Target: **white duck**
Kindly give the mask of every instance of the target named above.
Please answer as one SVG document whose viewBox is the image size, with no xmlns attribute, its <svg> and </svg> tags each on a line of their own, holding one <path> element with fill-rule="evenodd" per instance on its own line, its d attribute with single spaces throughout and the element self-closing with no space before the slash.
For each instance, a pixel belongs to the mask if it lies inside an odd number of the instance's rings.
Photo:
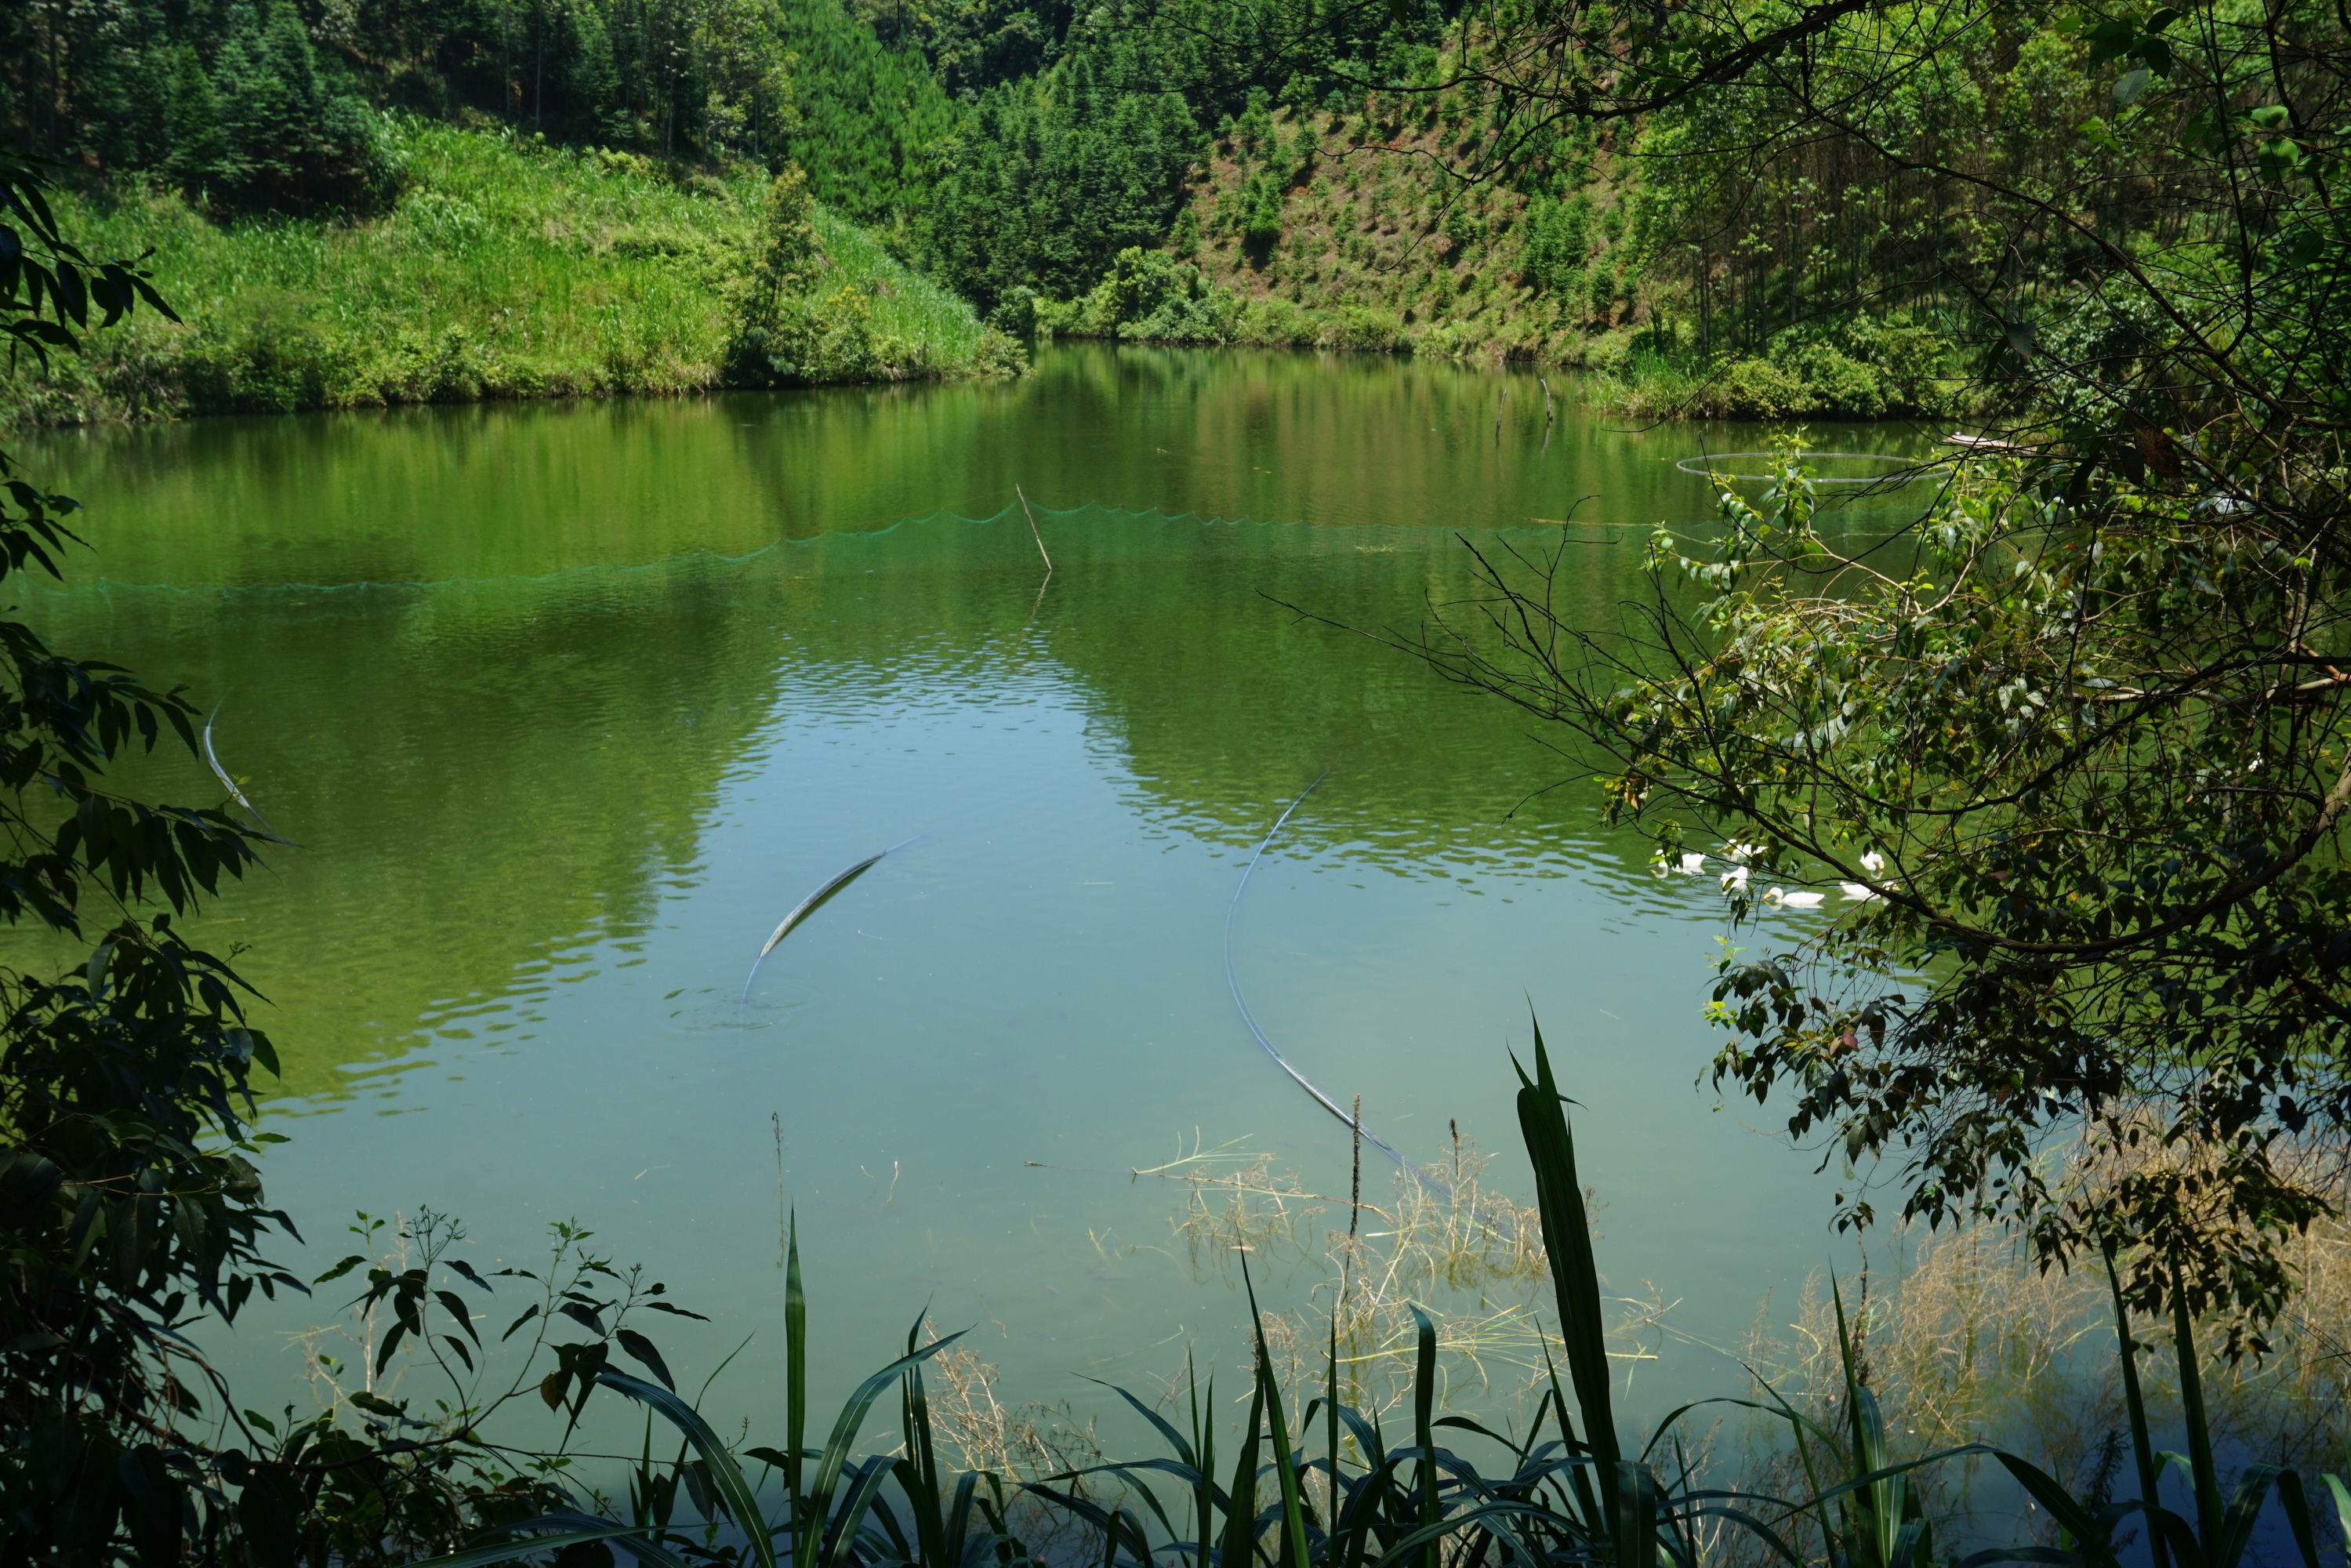
<svg viewBox="0 0 2351 1568">
<path fill-rule="evenodd" d="M 1721 891 L 1727 895 L 1745 891 L 1750 873 L 1745 864 L 1735 865 L 1720 877 Z"/>
<path fill-rule="evenodd" d="M 1682 875 L 1697 875 L 1704 867 L 1707 857 L 1701 852 L 1686 852 L 1679 856 L 1677 868 Z"/>
<path fill-rule="evenodd" d="M 1736 863 L 1744 864 L 1761 852 L 1760 846 L 1742 842 L 1734 842 L 1725 846 L 1724 853 L 1726 858 Z"/>
<path fill-rule="evenodd" d="M 1840 881 L 1839 887 L 1844 897 L 1852 902 L 1864 903 L 1880 900 L 1885 896 L 1878 890 L 1862 883 Z"/>
<path fill-rule="evenodd" d="M 1818 892 L 1786 892 L 1776 885 L 1767 890 L 1763 896 L 1766 904 L 1799 910 L 1817 909 L 1823 903 L 1825 895 Z"/>
<path fill-rule="evenodd" d="M 1859 865 L 1864 872 L 1872 876 L 1881 875 L 1886 869 L 1888 862 L 1884 855 L 1873 850 L 1865 852 L 1859 858 Z"/>
</svg>

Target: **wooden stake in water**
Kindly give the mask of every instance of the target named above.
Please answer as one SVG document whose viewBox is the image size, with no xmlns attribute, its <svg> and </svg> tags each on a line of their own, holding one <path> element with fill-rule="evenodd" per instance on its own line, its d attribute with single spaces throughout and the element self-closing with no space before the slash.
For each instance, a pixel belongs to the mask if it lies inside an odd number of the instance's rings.
<svg viewBox="0 0 2351 1568">
<path fill-rule="evenodd" d="M 1035 541 L 1046 566 L 1049 578 L 1054 568 L 1042 542 L 1041 537 L 1021 488 L 1016 484 L 1016 495 L 1019 499 Z"/>
<path fill-rule="evenodd" d="M 1496 445 L 1499 444 L 1501 439 L 1503 420 L 1507 406 L 1509 390 L 1506 384 L 1502 389 L 1499 404 L 1495 431 Z"/>
<path fill-rule="evenodd" d="M 1352 1124 L 1352 1157 L 1349 1229 L 1350 1257 L 1356 1239 L 1361 1209 L 1360 1193 L 1363 1138 L 1361 1114 L 1361 1097 L 1359 1093 L 1353 1096 Z"/>
<path fill-rule="evenodd" d="M 1361 1097 L 1360 1093 L 1353 1096 L 1351 1132 L 1352 1155 L 1348 1246 L 1343 1257 L 1343 1270 L 1338 1310 L 1334 1313 L 1334 1323 L 1338 1314 L 1343 1312 L 1350 1290 L 1356 1247 L 1361 1209 L 1360 1197 L 1363 1138 L 1361 1113 Z"/>
</svg>

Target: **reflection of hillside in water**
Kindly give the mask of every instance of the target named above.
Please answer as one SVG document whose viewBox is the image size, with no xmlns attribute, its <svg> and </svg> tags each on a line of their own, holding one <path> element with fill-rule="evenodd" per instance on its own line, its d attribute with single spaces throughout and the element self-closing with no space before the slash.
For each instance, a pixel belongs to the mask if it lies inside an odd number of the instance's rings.
<svg viewBox="0 0 2351 1568">
<path fill-rule="evenodd" d="M 1596 489 L 1630 520 L 1704 510 L 1704 488 L 1664 462 L 1687 438 L 1630 438 L 1588 423 L 1492 434 L 1492 376 L 1381 361 L 1124 350 L 1052 351 L 1027 382 L 564 408 L 496 408 L 191 424 L 46 440 L 36 467 L 84 496 L 99 555 L 35 611 L 57 645 L 116 660 L 220 700 L 222 755 L 277 827 L 300 843 L 198 927 L 207 941 L 249 948 L 244 967 L 271 1000 L 290 1094 L 331 1100 L 378 1070 L 534 1033 L 559 988 L 636 962 L 666 905 L 705 887 L 707 835 L 731 794 L 789 739 L 889 719 L 1054 698 L 1076 705 L 1145 830 L 1242 845 L 1311 777 L 1333 773 L 1284 843 L 1392 873 L 1456 875 L 1638 854 L 1597 831 L 1584 795 L 1529 796 L 1582 770 L 1528 739 L 1529 721 L 1368 642 L 1297 621 L 1277 599 L 1368 627 L 1416 628 L 1426 605 L 1466 590 L 1468 560 L 1447 530 L 1374 519 L 1517 526 Z M 1038 498 L 1146 497 L 1210 514 L 1317 519 L 1238 524 L 1089 507 L 1040 511 L 1058 568 L 1047 590 L 1012 485 Z M 1634 587 L 1638 530 L 1573 552 L 1578 612 L 1599 616 Z M 178 758 L 136 783 L 198 801 L 218 793 L 196 762 Z M 815 835 L 841 802 L 814 800 L 778 831 Z M 1032 786 L 1045 799 L 1075 781 L 1040 770 Z M 944 501 L 993 520 L 936 516 Z"/>
<path fill-rule="evenodd" d="M 222 695 L 222 755 L 280 831 L 303 847 L 273 853 L 271 873 L 222 903 L 209 938 L 250 947 L 245 968 L 275 1006 L 289 1093 L 316 1098 L 349 1092 L 361 1063 L 413 1061 L 438 1042 L 529 1039 L 554 988 L 624 963 L 664 903 L 704 881 L 702 831 L 734 776 L 792 733 L 1059 691 L 1092 716 L 1101 754 L 1123 776 L 1134 810 L 1165 829 L 1230 844 L 1254 840 L 1276 803 L 1328 767 L 1334 779 L 1284 841 L 1399 873 L 1519 865 L 1583 851 L 1565 825 L 1590 813 L 1563 800 L 1509 817 L 1521 797 L 1552 780 L 1556 764 L 1495 705 L 1467 699 L 1395 653 L 1296 622 L 1259 591 L 1373 615 L 1413 603 L 1453 554 L 1413 552 L 1418 537 L 1081 512 L 1047 515 L 1059 569 L 1040 601 L 1034 549 L 1018 515 L 978 525 L 947 518 L 788 546 L 748 561 L 567 572 L 549 580 L 340 591 L 292 587 L 204 592 L 134 588 L 58 596 L 42 612 L 57 639 L 145 668 L 196 671 L 199 690 Z M 176 760 L 151 787 L 200 800 L 217 793 L 194 762 Z"/>
<path fill-rule="evenodd" d="M 250 948 L 239 967 L 274 1005 L 263 1021 L 279 1035 L 287 1093 L 330 1097 L 350 1087 L 347 1069 L 439 1040 L 528 1037 L 552 988 L 589 974 L 587 948 L 606 942 L 623 952 L 670 889 L 698 874 L 698 827 L 774 699 L 773 646 L 731 611 L 727 583 L 702 572 L 537 593 L 496 585 L 320 596 L 297 590 L 192 595 L 153 590 L 114 591 L 98 624 L 81 596 L 57 606 L 50 623 L 66 645 L 101 648 L 136 667 L 198 672 L 198 690 L 223 697 L 217 737 L 223 758 L 277 829 L 301 847 L 270 852 L 268 872 L 220 901 L 197 928 L 206 940 Z M 196 763 L 180 758 L 144 787 L 205 802 L 220 793 Z"/>
</svg>

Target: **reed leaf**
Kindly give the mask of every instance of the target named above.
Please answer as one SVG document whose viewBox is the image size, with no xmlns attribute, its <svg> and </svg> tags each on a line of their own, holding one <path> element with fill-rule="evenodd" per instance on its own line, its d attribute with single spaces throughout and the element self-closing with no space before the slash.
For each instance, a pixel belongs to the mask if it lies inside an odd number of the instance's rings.
<svg viewBox="0 0 2351 1568">
<path fill-rule="evenodd" d="M 827 1520 L 820 1516 L 809 1521 L 826 1537 L 825 1563 L 828 1568 L 847 1568 L 854 1560 L 852 1551 L 864 1517 L 872 1510 L 895 1465 L 888 1456 L 877 1456 L 863 1462 L 852 1472 L 852 1479 L 837 1519 Z"/>
<path fill-rule="evenodd" d="M 794 1557 L 797 1568 L 817 1568 L 820 1535 L 831 1510 L 832 1496 L 866 1416 L 883 1392 L 906 1371 L 933 1357 L 964 1336 L 961 1330 L 895 1360 L 862 1381 L 841 1409 L 807 1496 L 807 1513 L 795 1521 Z"/>
<path fill-rule="evenodd" d="M 1245 1253 L 1242 1258 L 1242 1273 L 1256 1342 L 1257 1372 L 1268 1414 L 1280 1493 L 1283 1568 L 1308 1568 L 1304 1505 L 1297 1469 L 1292 1463 L 1288 1427 L 1278 1385 L 1273 1378 L 1270 1355 Z"/>
<path fill-rule="evenodd" d="M 2237 1488 L 2230 1499 L 2222 1519 L 2220 1540 L 2214 1543 L 2214 1555 L 2202 1568 L 2235 1568 L 2251 1543 L 2254 1526 L 2269 1492 L 2282 1472 L 2273 1466 L 2257 1465 L 2249 1467 L 2239 1478 Z"/>
<path fill-rule="evenodd" d="M 905 1458 L 902 1463 L 902 1487 L 914 1516 L 924 1563 L 939 1563 L 946 1561 L 945 1511 L 929 1408 L 921 1369 L 917 1364 L 904 1375 L 903 1426 Z M 909 1328 L 907 1352 L 914 1353 L 926 1312 Z"/>
<path fill-rule="evenodd" d="M 760 949 L 746 978 L 740 1000 L 747 1003 L 761 964 L 793 930 L 893 851 L 884 850 L 860 861 L 833 876 L 804 898 L 786 915 Z"/>
<path fill-rule="evenodd" d="M 1998 1451 L 1993 1457 L 2076 1544 L 2081 1555 L 2091 1563 L 2112 1566 L 2116 1562 L 2106 1530 L 2054 1478 L 2019 1457 Z"/>
<path fill-rule="evenodd" d="M 1437 1354 L 1437 1331 L 1432 1318 L 1416 1302 L 1410 1306 L 1416 1331 L 1414 1402 L 1415 1440 L 1420 1453 L 1417 1468 L 1419 1503 L 1417 1522 L 1424 1525 L 1435 1522 L 1443 1514 L 1439 1501 L 1433 1416 Z M 1428 1559 L 1429 1568 L 1437 1568 L 1433 1550 Z"/>
<path fill-rule="evenodd" d="M 1218 1558 L 1222 1568 L 1249 1568 L 1256 1554 L 1256 1490 L 1259 1447 L 1263 1412 L 1264 1376 L 1255 1376 L 1240 1450 L 1236 1458 L 1226 1510 L 1224 1539 Z"/>
<path fill-rule="evenodd" d="M 2275 1482 L 2282 1510 L 2285 1514 L 2304 1568 L 2318 1568 L 2319 1552 L 2310 1510 L 2300 1476 L 2289 1469 L 2277 1471 Z"/>
<path fill-rule="evenodd" d="M 645 1405 L 676 1427 L 700 1456 L 717 1500 L 746 1535 L 753 1559 L 763 1568 L 778 1568 L 774 1547 L 751 1490 L 732 1453 L 691 1405 L 671 1390 L 623 1373 L 607 1370 L 598 1375 L 597 1383 Z"/>
<path fill-rule="evenodd" d="M 2198 1512 L 2197 1533 L 2205 1561 L 2200 1568 L 2217 1568 L 2215 1554 L 2223 1519 L 2217 1467 L 2211 1448 L 2209 1421 L 2203 1396 L 2192 1323 L 2179 1260 L 2174 1258 L 2171 1270 L 2175 1341 L 2179 1370 L 2182 1411 Z"/>
<path fill-rule="evenodd" d="M 785 1296 L 787 1368 L 787 1435 L 785 1475 L 791 1520 L 796 1531 L 804 1516 L 802 1467 L 806 1431 L 807 1364 L 807 1305 L 798 1242 L 796 1207 L 788 1216 Z"/>
<path fill-rule="evenodd" d="M 1616 1492 L 1621 1455 L 1614 1427 L 1598 1281 L 1568 1120 L 1538 1021 L 1533 1026 L 1534 1077 L 1519 1066 L 1518 1115 L 1536 1180 L 1538 1201 L 1570 1373 L 1602 1494 L 1592 1520 L 1605 1531 L 1620 1514 Z"/>
<path fill-rule="evenodd" d="M 1658 1556 L 1657 1517 L 1660 1493 L 1654 1473 L 1647 1465 L 1629 1460 L 1620 1460 L 1616 1491 L 1618 1512 L 1614 1532 L 1617 1568 L 1655 1568 Z"/>
<path fill-rule="evenodd" d="M 2137 1362 L 2137 1343 L 2131 1330 L 2128 1310 L 2122 1292 L 2114 1249 L 2109 1244 L 2102 1252 L 2116 1318 L 2121 1377 L 2127 1421 L 2130 1428 L 2134 1460 L 2143 1504 L 2150 1508 L 2159 1506 L 2159 1478 Z M 2149 1530 L 2151 1568 L 2168 1568 L 2167 1547 L 2160 1531 Z"/>
</svg>

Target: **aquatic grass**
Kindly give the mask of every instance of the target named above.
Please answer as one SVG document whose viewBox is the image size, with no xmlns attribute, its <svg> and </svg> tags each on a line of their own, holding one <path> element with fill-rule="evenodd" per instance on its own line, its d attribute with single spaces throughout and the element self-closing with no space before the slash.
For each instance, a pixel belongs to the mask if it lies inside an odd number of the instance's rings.
<svg viewBox="0 0 2351 1568">
<path fill-rule="evenodd" d="M 2029 1249 L 1999 1226 L 1979 1223 L 1956 1229 L 1896 1227 L 1886 1238 L 1891 1250 L 1907 1255 L 1898 1287 L 1847 1298 L 1857 1355 L 1870 1368 L 1890 1426 L 1932 1442 L 1956 1442 L 1989 1427 L 2023 1434 L 2059 1474 L 2094 1469 L 2110 1435 L 2128 1430 L 2130 1404 L 2140 1401 L 2157 1424 L 2181 1430 L 2185 1408 L 2176 1357 L 2123 1356 L 2113 1285 L 2100 1266 L 2070 1271 L 2041 1269 Z M 2324 1467 L 2351 1454 L 2351 1358 L 2344 1343 L 2351 1301 L 2351 1174 L 2323 1152 L 2297 1155 L 2294 1175 L 2329 1197 L 2335 1210 L 2290 1239 L 2283 1256 L 2297 1285 L 2273 1333 L 2270 1354 L 2231 1362 L 2206 1348 L 2198 1357 L 2199 1394 L 2216 1447 L 2301 1467 Z M 1813 1277 L 1779 1330 L 1751 1334 L 1741 1358 L 1808 1413 L 1826 1416 L 1842 1396 L 1831 1290 L 1825 1273 Z M 2154 1178 L 2199 1164 L 2197 1154 L 2147 1136 L 2135 1146 L 2089 1158 L 2052 1155 L 2052 1185 L 2095 1195 L 2126 1180 Z M 2158 1466 L 2126 1448 L 2120 1462 L 2147 1496 Z M 2200 1347 L 2222 1343 L 2227 1324 L 2220 1317 L 2193 1326 Z M 2143 1354 L 2150 1336 L 2144 1327 L 2128 1343 Z M 2111 1354 L 2120 1372 L 2106 1377 Z"/>
<path fill-rule="evenodd" d="M 1196 1270 L 1221 1270 L 1241 1257 L 1291 1256 L 1327 1270 L 1301 1297 L 1310 1304 L 1264 1316 L 1262 1322 L 1282 1385 L 1294 1397 L 1326 1351 L 1344 1371 L 1349 1398 L 1360 1408 L 1384 1413 L 1410 1397 L 1417 1334 L 1416 1313 L 1425 1309 L 1436 1318 L 1444 1382 L 1468 1381 L 1509 1395 L 1540 1383 L 1549 1335 L 1533 1309 L 1532 1295 L 1548 1267 L 1534 1212 L 1517 1209 L 1485 1184 L 1486 1157 L 1458 1141 L 1450 1163 L 1423 1178 L 1397 1171 L 1389 1192 L 1366 1198 L 1358 1179 L 1345 1197 L 1311 1190 L 1266 1152 L 1196 1145 L 1165 1165 L 1133 1169 L 1132 1178 L 1172 1182 L 1184 1189 L 1182 1206 L 1170 1219 L 1171 1233 Z M 1655 1357 L 1644 1341 L 1662 1313 L 1660 1302 L 1616 1301 L 1610 1357 L 1621 1366 Z M 1493 1216 L 1507 1207 L 1514 1223 L 1498 1228 Z"/>
<path fill-rule="evenodd" d="M 1134 1395 L 1120 1393 L 1157 1435 L 1165 1453 L 1074 1468 L 1022 1481 L 943 1467 L 923 1371 L 954 1347 L 956 1335 L 923 1342 L 919 1320 L 904 1354 L 867 1377 L 841 1410 L 822 1451 L 807 1449 L 802 1429 L 807 1328 L 804 1311 L 787 1310 L 790 1448 L 732 1450 L 670 1389 L 607 1369 L 598 1384 L 659 1414 L 699 1456 L 686 1472 L 705 1517 L 739 1536 L 732 1560 L 793 1568 L 956 1568 L 1083 1561 L 1073 1550 L 1045 1558 L 1012 1528 L 1007 1502 L 1022 1497 L 1093 1533 L 1085 1558 L 1121 1568 L 1697 1568 L 1765 1559 L 1790 1568 L 1926 1568 L 1938 1558 L 1917 1479 L 1954 1461 L 1995 1460 L 2065 1533 L 2059 1545 L 2023 1541 L 1970 1552 L 1961 1568 L 2025 1562 L 2060 1568 L 2118 1568 L 2124 1530 L 2137 1518 L 2161 1539 L 2164 1568 L 2241 1568 L 2273 1493 L 2302 1568 L 2320 1568 L 2319 1520 L 2294 1472 L 2250 1466 L 2226 1500 L 2196 1400 L 2187 1410 L 2196 1517 L 2180 1516 L 2150 1496 L 2118 1506 L 2078 1495 L 2026 1458 L 1975 1442 L 1897 1458 L 1841 1290 L 1831 1286 L 1840 1411 L 1834 1429 L 1779 1395 L 1704 1401 L 1671 1412 L 1636 1451 L 1621 1443 L 1607 1376 L 1599 1284 L 1566 1105 L 1539 1030 L 1519 1090 L 1520 1118 L 1535 1175 L 1568 1381 L 1552 1373 L 1525 1434 L 1505 1435 L 1466 1416 L 1437 1414 L 1438 1338 L 1435 1318 L 1416 1307 L 1409 1444 L 1392 1448 L 1380 1415 L 1343 1399 L 1335 1322 L 1325 1343 L 1323 1391 L 1297 1408 L 1286 1400 L 1246 1257 L 1241 1269 L 1252 1322 L 1250 1388 L 1228 1470 L 1217 1464 L 1214 1387 L 1187 1372 L 1188 1433 Z M 1709 1405 L 1746 1409 L 1784 1425 L 1805 1480 L 1790 1494 L 1708 1483 L 1680 1435 L 1683 1418 Z M 709 1552 L 666 1519 L 625 1523 L 566 1511 L 508 1527 L 428 1568 L 472 1568 L 596 1541 L 656 1563 Z M 894 1382 L 900 1392 L 901 1438 L 895 1449 L 852 1459 L 866 1414 Z M 747 1457 L 784 1475 L 785 1512 L 769 1516 L 739 1463 Z M 2194 1329 L 2184 1318 L 2172 1326 L 2184 1384 L 2194 1385 Z M 2324 1493 L 2351 1533 L 2351 1489 L 2329 1476 Z M 795 1224 L 789 1231 L 788 1301 L 801 1301 Z M 2146 1448 L 2149 1418 L 2134 1394 L 2134 1439 Z"/>
<path fill-rule="evenodd" d="M 398 204 L 381 218 L 350 225 L 277 217 L 215 225 L 167 188 L 127 183 L 61 197 L 62 210 L 100 249 L 133 254 L 151 248 L 186 325 L 138 321 L 60 361 L 50 377 L 0 372 L 0 422 L 12 425 L 441 402 L 692 392 L 716 387 L 733 308 L 761 214 L 766 182 L 757 170 L 674 175 L 639 157 L 547 146 L 511 132 L 475 131 L 395 115 L 386 124 L 406 184 Z M 826 256 L 817 285 L 828 294 L 848 287 L 868 298 L 876 328 L 919 349 L 924 374 L 957 375 L 983 370 L 983 326 L 966 302 L 899 263 L 858 226 L 820 207 L 814 220 Z"/>
</svg>

